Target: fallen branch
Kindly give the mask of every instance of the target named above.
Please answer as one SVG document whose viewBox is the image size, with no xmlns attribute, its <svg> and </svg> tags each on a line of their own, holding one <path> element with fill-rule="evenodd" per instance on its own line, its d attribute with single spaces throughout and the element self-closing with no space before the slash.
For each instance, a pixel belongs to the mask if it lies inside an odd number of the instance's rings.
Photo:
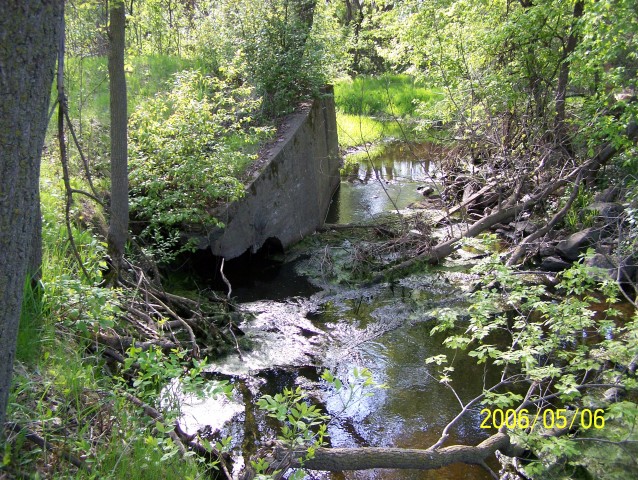
<svg viewBox="0 0 638 480">
<path fill-rule="evenodd" d="M 563 208 L 553 216 L 551 220 L 544 226 L 523 239 L 514 251 L 506 263 L 506 266 L 512 266 L 526 253 L 528 245 L 533 241 L 543 236 L 551 230 L 556 224 L 562 220 L 569 210 L 577 197 L 580 189 L 580 183 L 582 179 L 582 171 L 576 181 L 571 194 L 568 200 Z"/>
<path fill-rule="evenodd" d="M 307 452 L 303 450 L 293 451 L 281 445 L 276 446 L 270 463 L 275 466 L 277 470 L 281 470 L 280 475 L 290 468 L 302 468 L 311 470 L 341 472 L 351 470 L 392 469 L 432 470 L 458 463 L 471 464 L 484 466 L 486 459 L 490 458 L 498 450 L 505 454 L 510 453 L 511 444 L 509 436 L 504 433 L 496 433 L 476 446 L 460 445 L 451 446 L 435 450 L 366 447 L 358 448 L 316 448 L 313 458 L 300 461 L 306 456 Z M 255 474 L 247 468 L 240 480 L 251 480 L 255 478 Z"/>
<path fill-rule="evenodd" d="M 26 439 L 43 449 L 47 450 L 57 455 L 66 460 L 78 468 L 90 472 L 91 470 L 89 466 L 82 460 L 61 449 L 56 448 L 55 446 L 39 435 L 25 427 L 23 427 L 16 423 L 7 421 L 6 426 L 7 429 L 17 434 L 24 434 Z"/>
<path fill-rule="evenodd" d="M 371 280 L 368 285 L 380 283 L 395 276 L 421 262 L 436 264 L 459 248 L 459 241 L 463 238 L 474 237 L 487 230 L 497 224 L 512 218 L 543 200 L 560 188 L 579 178 L 586 178 L 592 171 L 596 171 L 604 163 L 611 159 L 618 150 L 611 146 L 607 146 L 596 156 L 571 172 L 547 186 L 538 193 L 529 197 L 525 200 L 514 205 L 500 210 L 490 215 L 484 217 L 474 223 L 461 235 L 440 243 L 427 252 L 409 259 L 388 269 Z M 627 135 L 632 139 L 638 135 L 638 124 L 632 122 L 627 129 Z"/>
<path fill-rule="evenodd" d="M 490 182 L 474 194 L 473 194 L 460 204 L 457 205 L 451 208 L 446 212 L 439 216 L 433 219 L 433 226 L 436 226 L 446 219 L 450 219 L 451 215 L 457 212 L 466 207 L 475 200 L 495 186 L 497 182 Z"/>
<path fill-rule="evenodd" d="M 164 416 L 159 411 L 128 392 L 123 392 L 123 394 L 129 402 L 138 407 L 142 408 L 144 414 L 151 418 L 157 422 L 164 423 L 166 422 Z M 177 434 L 174 429 L 168 433 L 168 434 L 179 450 L 182 456 L 186 455 L 187 452 L 186 448 Z"/>
</svg>

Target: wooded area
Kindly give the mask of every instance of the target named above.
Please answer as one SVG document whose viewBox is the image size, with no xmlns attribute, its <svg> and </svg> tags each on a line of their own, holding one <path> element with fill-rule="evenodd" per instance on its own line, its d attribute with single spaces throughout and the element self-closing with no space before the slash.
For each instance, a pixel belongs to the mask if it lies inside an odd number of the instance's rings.
<svg viewBox="0 0 638 480">
<path fill-rule="evenodd" d="M 4 1 L 0 26 L 0 272 L 0 426 L 4 454 L 0 477 L 127 478 L 133 468 L 149 478 L 304 478 L 304 470 L 341 471 L 383 468 L 426 470 L 457 463 L 480 465 L 491 478 L 591 478 L 607 471 L 607 478 L 633 478 L 636 473 L 637 363 L 638 108 L 638 6 L 632 0 L 432 0 L 185 0 L 83 0 L 72 2 L 43 0 L 26 2 Z M 186 263 L 197 248 L 192 232 L 224 227 L 214 208 L 242 197 L 258 156 L 281 137 L 287 115 L 321 95 L 326 83 L 334 83 L 342 153 L 356 152 L 372 165 L 374 152 L 399 139 L 416 162 L 436 162 L 442 173 L 423 188 L 423 207 L 439 212 L 432 216 L 398 212 L 392 224 L 326 225 L 326 233 L 358 230 L 346 283 L 392 289 L 399 279 L 426 272 L 478 238 L 477 281 L 466 313 L 441 310 L 431 333 L 444 332 L 450 354 L 423 359 L 439 383 L 451 389 L 460 406 L 434 444 L 411 450 L 388 447 L 332 448 L 326 432 L 331 419 L 321 411 L 321 401 L 297 389 L 257 399 L 256 406 L 283 425 L 278 438 L 262 438 L 258 452 L 246 447 L 243 472 L 233 472 L 230 440 L 186 433 L 180 424 L 177 400 L 163 397 L 176 381 L 201 394 L 232 395 L 233 381 L 208 382 L 205 368 L 232 351 L 244 360 L 240 324 L 247 316 L 234 301 L 222 258 L 217 270 L 226 290 L 221 294 L 206 286 L 196 299 L 168 286 L 167 273 Z M 547 428 L 494 426 L 477 445 L 450 445 L 450 432 L 482 406 L 508 411 L 514 419 L 524 412 L 566 411 L 565 425 Z M 453 381 L 456 350 L 499 372 L 499 380 L 469 400 L 458 397 Z M 321 373 L 325 392 L 369 391 L 379 386 L 365 368 L 354 383 Z M 574 420 L 583 407 L 603 412 L 607 428 L 590 432 Z M 426 143 L 437 158 L 427 160 L 415 146 Z M 614 305 L 621 299 L 632 312 L 622 318 Z M 583 444 L 594 445 L 580 456 Z"/>
</svg>

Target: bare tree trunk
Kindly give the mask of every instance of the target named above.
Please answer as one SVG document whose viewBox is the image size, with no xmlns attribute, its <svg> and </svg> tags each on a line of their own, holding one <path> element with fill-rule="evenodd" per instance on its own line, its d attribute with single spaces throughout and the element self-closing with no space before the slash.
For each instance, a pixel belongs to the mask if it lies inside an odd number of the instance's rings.
<svg viewBox="0 0 638 480">
<path fill-rule="evenodd" d="M 562 61 L 559 72 L 556 94 L 556 102 L 555 107 L 556 111 L 555 122 L 555 133 L 558 144 L 569 148 L 567 138 L 567 130 L 565 122 L 565 118 L 566 114 L 565 109 L 567 90 L 569 81 L 570 63 L 569 57 L 574 51 L 577 45 L 578 39 L 576 28 L 576 22 L 583 16 L 584 10 L 584 0 L 577 0 L 574 6 L 572 23 L 567 41 L 562 53 Z"/>
<path fill-rule="evenodd" d="M 25 1 L 11 0 L 3 2 L 0 18 L 0 91 L 2 95 L 0 103 L 0 350 L 2 357 L 0 364 L 0 428 L 4 423 L 10 387 L 25 276 L 29 268 L 33 274 L 38 257 L 34 252 L 39 242 L 34 240 L 40 215 L 38 188 L 40 162 L 47 123 L 47 116 L 57 48 L 60 22 L 63 12 L 63 0 L 35 0 Z"/>
<path fill-rule="evenodd" d="M 124 249 L 128 234 L 129 205 L 128 200 L 127 136 L 127 96 L 124 66 L 125 31 L 125 8 L 123 0 L 113 0 L 110 7 L 109 37 L 110 43 L 108 61 L 110 96 L 110 109 L 111 131 L 110 136 L 111 158 L 111 185 L 110 222 L 108 236 L 108 249 L 114 268 L 114 278 L 118 277 L 122 264 Z"/>
<path fill-rule="evenodd" d="M 492 456 L 499 450 L 504 453 L 510 453 L 511 445 L 509 436 L 505 433 L 498 433 L 491 436 L 476 446 L 458 445 L 437 449 L 413 449 L 391 448 L 317 448 L 314 453 L 314 457 L 303 461 L 303 468 L 311 470 L 339 472 L 343 471 L 375 469 L 379 468 L 392 469 L 431 470 L 458 463 L 472 464 L 485 466 L 485 461 Z M 304 457 L 307 452 L 303 451 L 293 452 L 278 445 L 274 450 L 272 457 L 267 458 L 271 469 L 278 471 L 275 478 L 281 478 L 289 468 L 300 468 L 301 464 L 298 459 Z M 240 478 L 244 480 L 252 480 L 256 476 L 249 466 Z"/>
</svg>

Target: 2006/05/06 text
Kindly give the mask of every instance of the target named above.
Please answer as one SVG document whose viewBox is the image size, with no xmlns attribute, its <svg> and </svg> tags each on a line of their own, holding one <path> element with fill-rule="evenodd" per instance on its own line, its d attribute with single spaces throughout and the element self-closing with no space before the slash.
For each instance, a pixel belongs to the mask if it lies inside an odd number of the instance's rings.
<svg viewBox="0 0 638 480">
<path fill-rule="evenodd" d="M 504 426 L 510 429 L 526 429 L 535 427 L 537 423 L 547 429 L 556 428 L 562 429 L 567 428 L 579 427 L 583 429 L 600 429 L 604 428 L 605 422 L 603 409 L 592 410 L 587 408 L 583 409 L 578 408 L 574 411 L 565 409 L 551 409 L 539 410 L 533 415 L 526 409 L 517 410 L 513 409 L 493 409 L 483 408 L 479 414 L 486 415 L 479 428 L 488 429 L 494 428 L 498 429 Z"/>
</svg>

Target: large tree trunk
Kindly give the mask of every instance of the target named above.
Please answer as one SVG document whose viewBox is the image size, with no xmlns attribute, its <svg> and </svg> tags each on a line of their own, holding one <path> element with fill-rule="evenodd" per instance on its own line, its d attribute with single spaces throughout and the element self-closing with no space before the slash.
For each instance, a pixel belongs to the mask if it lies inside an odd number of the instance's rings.
<svg viewBox="0 0 638 480">
<path fill-rule="evenodd" d="M 123 0 L 113 0 L 110 9 L 109 37 L 110 43 L 108 62 L 110 94 L 110 110 L 111 130 L 110 137 L 111 159 L 111 183 L 110 222 L 108 236 L 108 249 L 114 268 L 114 279 L 118 276 L 122 264 L 124 249 L 128 234 L 129 207 L 128 200 L 127 134 L 127 96 L 124 66 L 125 31 L 125 9 Z"/>
<path fill-rule="evenodd" d="M 40 217 L 38 187 L 40 162 L 47 123 L 47 116 L 57 48 L 60 22 L 63 11 L 63 2 L 59 0 L 2 1 L 2 14 L 0 18 L 0 127 L 0 356 L 0 427 L 4 424 L 6 408 L 9 394 L 23 291 L 27 269 L 38 270 L 33 263 L 38 257 L 35 251 L 38 247 L 34 239 Z"/>
</svg>

